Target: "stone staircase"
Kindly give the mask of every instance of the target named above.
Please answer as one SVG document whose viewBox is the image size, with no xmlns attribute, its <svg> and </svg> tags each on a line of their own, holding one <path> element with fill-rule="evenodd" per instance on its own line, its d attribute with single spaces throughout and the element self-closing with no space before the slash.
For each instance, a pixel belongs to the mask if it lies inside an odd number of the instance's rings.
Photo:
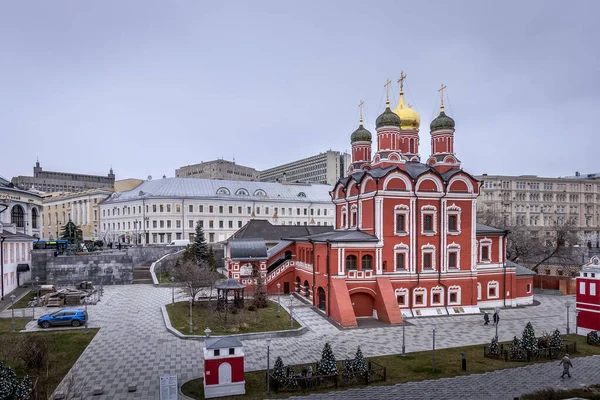
<svg viewBox="0 0 600 400">
<path fill-rule="evenodd" d="M 140 266 L 134 267 L 133 272 L 133 284 L 153 284 L 152 278 L 150 272 L 151 263 L 147 263 Z"/>
</svg>

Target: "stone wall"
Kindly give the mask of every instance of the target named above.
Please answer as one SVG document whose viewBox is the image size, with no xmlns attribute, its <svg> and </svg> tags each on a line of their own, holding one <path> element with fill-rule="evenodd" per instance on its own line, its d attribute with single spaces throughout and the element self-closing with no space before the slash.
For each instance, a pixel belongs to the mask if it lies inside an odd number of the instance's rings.
<svg viewBox="0 0 600 400">
<path fill-rule="evenodd" d="M 129 254 L 132 258 L 133 265 L 136 267 L 146 264 L 152 263 L 163 256 L 167 254 L 173 253 L 180 250 L 185 248 L 185 246 L 147 246 L 145 247 L 138 246 L 134 247 L 127 248 L 127 254 Z"/>
<path fill-rule="evenodd" d="M 94 285 L 131 284 L 133 281 L 133 268 L 132 257 L 125 252 L 108 254 L 91 254 L 53 257 L 46 261 L 46 283 L 58 286 L 70 286 L 82 281 L 91 281 Z"/>
</svg>

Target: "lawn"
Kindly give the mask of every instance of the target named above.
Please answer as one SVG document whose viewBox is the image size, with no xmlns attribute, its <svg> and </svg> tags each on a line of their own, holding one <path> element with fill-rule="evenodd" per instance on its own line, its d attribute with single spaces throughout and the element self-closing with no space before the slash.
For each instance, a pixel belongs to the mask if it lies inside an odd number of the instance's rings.
<svg viewBox="0 0 600 400">
<path fill-rule="evenodd" d="M 58 385 L 97 333 L 99 329 L 90 329 L 87 335 L 81 330 L 73 330 L 58 332 L 21 333 L 10 333 L 10 318 L 1 318 L 0 323 L 0 359 L 4 360 L 6 364 L 14 368 L 19 376 L 27 375 L 38 378 L 36 389 L 39 398 L 48 398 Z M 34 350 L 39 351 L 42 347 L 47 347 L 47 362 L 26 364 L 23 355 L 27 350 Z M 16 330 L 23 329 L 30 320 L 29 318 L 15 318 Z"/>
<path fill-rule="evenodd" d="M 254 311 L 247 311 L 250 301 L 246 301 L 246 307 L 242 309 L 236 314 L 220 312 L 216 312 L 216 302 L 209 302 L 202 301 L 194 303 L 193 312 L 193 335 L 204 335 L 204 331 L 208 326 L 214 335 L 224 335 L 259 332 L 290 330 L 290 317 L 283 307 L 278 313 L 278 303 L 268 302 L 268 307 Z M 166 308 L 170 318 L 172 326 L 183 334 L 189 334 L 189 302 L 178 302 L 173 305 L 167 305 Z M 300 324 L 294 320 L 293 329 L 300 328 Z"/>
<path fill-rule="evenodd" d="M 415 381 L 454 377 L 464 375 L 483 373 L 508 368 L 521 367 L 532 363 L 520 362 L 506 362 L 502 360 L 495 360 L 483 357 L 483 345 L 470 346 L 436 350 L 435 355 L 435 372 L 432 372 L 432 352 L 428 351 L 412 353 L 407 353 L 406 357 L 395 355 L 367 358 L 386 367 L 387 371 L 387 380 L 372 385 L 391 385 Z M 243 399 L 262 399 L 268 396 L 272 398 L 283 398 L 303 393 L 297 392 L 267 395 L 265 388 L 265 371 L 245 372 L 246 388 L 246 394 Z M 571 358 L 600 354 L 600 346 L 592 346 L 587 344 L 585 338 L 580 336 L 578 340 L 578 353 L 570 354 Z M 202 379 L 197 379 L 183 385 L 182 390 L 185 394 L 195 399 L 203 399 Z M 461 352 L 467 359 L 467 371 L 461 371 Z M 568 335 L 563 338 L 570 344 L 574 339 L 575 335 Z M 231 396 L 222 399 L 231 399 L 240 398 Z M 548 362 L 546 360 L 537 362 Z M 509 341 L 504 344 L 509 345 Z"/>
<path fill-rule="evenodd" d="M 20 299 L 15 302 L 14 307 L 15 309 L 22 308 L 27 308 L 28 306 L 29 301 L 33 300 L 35 297 L 35 293 L 31 291 L 26 294 Z M 11 308 L 10 306 L 9 309 Z"/>
</svg>

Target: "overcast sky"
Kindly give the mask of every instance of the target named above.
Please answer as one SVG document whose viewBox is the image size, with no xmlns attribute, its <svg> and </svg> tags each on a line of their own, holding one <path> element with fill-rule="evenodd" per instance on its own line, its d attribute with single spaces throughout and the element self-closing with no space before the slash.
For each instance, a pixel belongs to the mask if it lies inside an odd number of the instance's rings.
<svg viewBox="0 0 600 400">
<path fill-rule="evenodd" d="M 240 164 L 263 169 L 329 150 L 350 150 L 349 136 L 357 128 L 359 100 L 365 100 L 365 123 L 375 136 L 375 120 L 384 108 L 386 78 L 393 80 L 393 107 L 398 96 L 397 79 L 402 69 L 407 75 L 406 99 L 421 114 L 420 153 L 424 160 L 430 154 L 429 123 L 439 113 L 439 84 L 448 85 L 448 113 L 456 120 L 455 149 L 464 169 L 472 173 L 560 176 L 600 171 L 597 153 L 599 148 L 600 30 L 598 1 L 376 1 L 242 1 L 56 1 L 3 1 L 0 11 L 0 176 L 30 175 L 37 156 L 45 170 L 106 174 L 112 165 L 118 179 L 173 176 L 175 168 L 217 158 L 234 159 Z"/>
</svg>

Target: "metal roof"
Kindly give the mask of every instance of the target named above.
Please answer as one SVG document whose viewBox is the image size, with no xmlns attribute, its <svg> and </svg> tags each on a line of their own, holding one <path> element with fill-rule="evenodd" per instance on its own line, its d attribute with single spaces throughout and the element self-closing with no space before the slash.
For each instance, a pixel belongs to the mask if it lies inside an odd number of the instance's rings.
<svg viewBox="0 0 600 400">
<path fill-rule="evenodd" d="M 332 189 L 331 185 L 317 184 L 308 184 L 242 181 L 207 179 L 181 178 L 175 177 L 146 181 L 130 191 L 115 193 L 101 203 L 106 204 L 152 198 L 202 198 L 238 200 L 247 199 L 251 200 L 284 201 L 288 202 L 293 201 L 312 203 L 316 202 L 325 203 L 331 203 L 331 197 L 329 193 Z"/>
<path fill-rule="evenodd" d="M 287 247 L 294 242 L 286 240 L 282 240 L 276 245 L 267 251 L 268 258 L 272 258 L 271 257 Z"/>
<path fill-rule="evenodd" d="M 503 234 L 507 232 L 505 230 L 493 227 L 479 223 L 476 223 L 476 234 Z"/>
<path fill-rule="evenodd" d="M 258 238 L 263 239 L 267 242 L 279 241 L 284 237 L 297 237 L 332 231 L 334 226 L 329 225 L 325 226 L 305 225 L 273 225 L 268 220 L 252 219 L 235 233 L 234 232 L 233 238 Z"/>
<path fill-rule="evenodd" d="M 298 240 L 320 242 L 377 242 L 378 238 L 372 235 L 361 231 L 351 230 L 343 230 L 339 231 L 334 231 L 299 237 L 293 238 L 286 238 L 292 240 Z"/>
<path fill-rule="evenodd" d="M 220 337 L 215 338 L 207 338 L 205 341 L 205 349 L 214 349 L 238 347 L 242 347 L 242 343 L 234 337 Z"/>
<path fill-rule="evenodd" d="M 535 272 L 528 268 L 524 267 L 509 260 L 507 260 L 505 264 L 506 267 L 511 267 L 516 269 L 516 276 L 535 276 L 536 274 Z"/>
<path fill-rule="evenodd" d="M 230 251 L 230 255 L 232 259 L 245 259 L 250 258 L 263 259 L 267 258 L 267 250 L 265 242 L 263 239 L 231 239 L 228 243 Z"/>
<path fill-rule="evenodd" d="M 239 283 L 237 279 L 230 278 L 230 279 L 223 280 L 217 283 L 215 286 L 218 289 L 231 290 L 235 290 L 242 289 L 246 288 L 246 285 Z"/>
</svg>

